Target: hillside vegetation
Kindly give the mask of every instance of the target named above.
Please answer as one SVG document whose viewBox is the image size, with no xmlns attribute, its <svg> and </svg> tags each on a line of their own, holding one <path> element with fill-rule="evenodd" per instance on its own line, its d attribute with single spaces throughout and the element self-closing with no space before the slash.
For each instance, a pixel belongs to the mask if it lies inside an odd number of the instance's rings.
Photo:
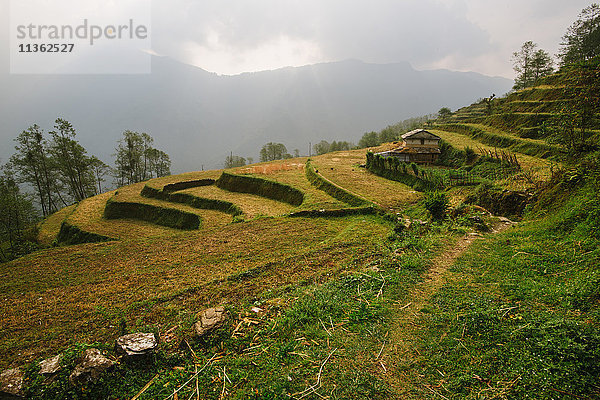
<svg viewBox="0 0 600 400">
<path fill-rule="evenodd" d="M 569 97 L 562 87 L 570 75 L 549 76 L 542 86 L 519 91 L 492 102 L 478 102 L 438 121 L 427 128 L 445 140 L 440 165 L 416 167 L 378 160 L 364 149 L 328 153 L 309 159 L 302 157 L 223 170 L 193 172 L 153 179 L 88 198 L 49 217 L 39 226 L 38 241 L 49 246 L 0 267 L 1 319 L 0 368 L 23 368 L 26 395 L 43 399 L 132 398 L 277 399 L 592 398 L 599 397 L 600 334 L 598 300 L 600 157 L 592 150 L 584 151 L 576 162 L 568 159 L 569 148 L 554 139 L 547 121 Z M 67 380 L 83 350 L 94 346 L 119 362 L 98 380 L 85 385 L 70 385 Z M 114 352 L 114 339 L 131 332 L 153 332 L 160 341 L 159 350 L 143 362 L 126 362 Z M 196 339 L 191 329 L 204 309 L 223 305 L 228 317 L 222 328 Z M 38 374 L 40 360 L 62 353 L 62 370 L 49 382 Z M 397 147 L 397 142 L 367 149 L 376 152 Z M 485 208 L 520 222 L 491 215 Z"/>
</svg>

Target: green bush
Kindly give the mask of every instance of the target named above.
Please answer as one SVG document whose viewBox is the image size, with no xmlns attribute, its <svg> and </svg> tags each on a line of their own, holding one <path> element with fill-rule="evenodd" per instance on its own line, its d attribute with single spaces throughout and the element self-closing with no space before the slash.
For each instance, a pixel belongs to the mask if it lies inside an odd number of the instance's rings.
<svg viewBox="0 0 600 400">
<path fill-rule="evenodd" d="M 449 202 L 448 198 L 444 192 L 436 191 L 431 192 L 427 192 L 424 200 L 424 204 L 425 208 L 429 211 L 433 220 L 443 220 L 446 216 L 447 210 L 449 206 Z"/>
</svg>

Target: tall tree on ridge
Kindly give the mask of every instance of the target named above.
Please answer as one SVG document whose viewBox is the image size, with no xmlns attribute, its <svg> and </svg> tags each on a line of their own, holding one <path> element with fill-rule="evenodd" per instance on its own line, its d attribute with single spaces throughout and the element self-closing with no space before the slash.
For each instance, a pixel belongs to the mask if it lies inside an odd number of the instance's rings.
<svg viewBox="0 0 600 400">
<path fill-rule="evenodd" d="M 582 10 L 577 19 L 568 29 L 562 39 L 561 50 L 559 54 L 561 66 L 590 61 L 600 56 L 600 6 L 596 3 L 594 3 Z"/>
<path fill-rule="evenodd" d="M 553 71 L 553 63 L 552 59 L 548 53 L 541 49 L 537 49 L 537 44 L 531 41 L 526 41 L 518 52 L 514 52 L 512 58 L 514 70 L 517 74 L 513 88 L 517 90 L 533 86 L 539 81 L 539 79 L 552 73 Z"/>
</svg>

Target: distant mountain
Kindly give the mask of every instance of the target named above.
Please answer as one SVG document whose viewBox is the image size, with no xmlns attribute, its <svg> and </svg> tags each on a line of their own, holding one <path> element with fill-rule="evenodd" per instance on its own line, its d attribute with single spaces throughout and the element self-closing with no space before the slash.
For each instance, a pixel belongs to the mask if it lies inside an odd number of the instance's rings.
<svg viewBox="0 0 600 400">
<path fill-rule="evenodd" d="M 261 145 L 271 141 L 284 143 L 290 152 L 297 148 L 303 154 L 307 153 L 309 144 L 323 139 L 357 141 L 365 131 L 378 130 L 406 118 L 432 113 L 445 106 L 454 109 L 494 93 L 503 94 L 511 88 L 513 81 L 503 78 L 443 70 L 417 71 L 406 63 L 378 65 L 353 60 L 229 76 L 222 76 L 163 57 L 153 57 L 152 75 L 50 76 L 1 76 L 0 83 L 4 93 L 0 95 L 1 143 L 0 155 L 3 163 L 12 152 L 12 138 L 35 122 L 48 129 L 57 117 L 65 118 L 74 124 L 80 141 L 90 152 L 111 163 L 116 142 L 124 130 L 145 131 L 155 138 L 155 146 L 166 151 L 173 160 L 173 172 L 221 167 L 225 157 L 231 150 L 236 155 L 257 157 Z"/>
</svg>

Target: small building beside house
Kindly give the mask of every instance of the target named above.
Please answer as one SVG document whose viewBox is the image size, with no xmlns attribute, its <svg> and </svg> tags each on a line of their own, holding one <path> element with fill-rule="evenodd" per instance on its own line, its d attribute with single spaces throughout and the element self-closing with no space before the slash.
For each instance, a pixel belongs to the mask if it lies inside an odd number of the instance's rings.
<svg viewBox="0 0 600 400">
<path fill-rule="evenodd" d="M 402 140 L 402 146 L 386 152 L 377 153 L 385 158 L 390 157 L 396 157 L 403 162 L 411 162 L 423 164 L 436 162 L 441 152 L 439 144 L 441 138 L 423 129 L 416 129 L 401 136 Z"/>
</svg>

